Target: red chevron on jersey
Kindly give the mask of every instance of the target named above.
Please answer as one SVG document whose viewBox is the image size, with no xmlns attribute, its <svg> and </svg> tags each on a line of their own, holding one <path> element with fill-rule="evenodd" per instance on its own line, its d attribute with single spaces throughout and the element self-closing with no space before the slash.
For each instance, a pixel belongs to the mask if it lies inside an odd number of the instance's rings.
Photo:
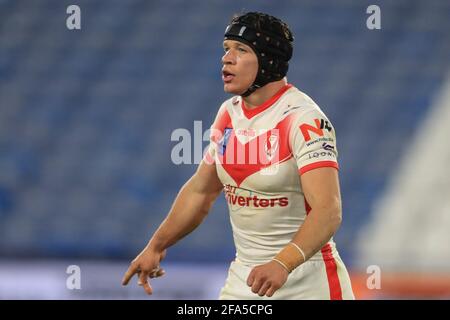
<svg viewBox="0 0 450 320">
<path fill-rule="evenodd" d="M 219 162 L 228 174 L 231 176 L 238 186 L 249 176 L 267 167 L 279 164 L 290 159 L 292 155 L 289 142 L 289 134 L 291 126 L 292 116 L 289 115 L 281 121 L 274 128 L 262 133 L 246 143 L 241 143 L 237 137 L 234 129 L 225 146 L 219 144 L 219 148 L 225 148 L 223 155 L 219 153 L 218 156 Z"/>
</svg>

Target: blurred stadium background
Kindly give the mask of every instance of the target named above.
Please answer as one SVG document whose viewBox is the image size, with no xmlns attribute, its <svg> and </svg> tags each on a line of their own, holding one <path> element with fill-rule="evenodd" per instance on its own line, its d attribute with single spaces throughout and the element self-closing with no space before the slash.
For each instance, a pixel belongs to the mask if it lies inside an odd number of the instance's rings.
<svg viewBox="0 0 450 320">
<path fill-rule="evenodd" d="M 228 97 L 223 93 L 220 75 L 221 43 L 225 26 L 234 12 L 264 10 L 287 21 L 296 36 L 295 51 L 288 76 L 289 81 L 311 96 L 328 115 L 337 131 L 344 220 L 335 238 L 341 255 L 349 268 L 357 297 L 365 299 L 450 298 L 450 157 L 450 4 L 449 0 L 343 1 L 288 0 L 278 1 L 121 0 L 103 1 L 0 0 L 0 298 L 85 299 L 147 298 L 135 283 L 123 289 L 119 283 L 129 262 L 142 248 L 168 211 L 177 191 L 195 170 L 196 165 L 176 165 L 171 162 L 171 151 L 176 143 L 170 140 L 172 130 L 185 128 L 192 132 L 195 119 L 203 122 L 203 131 L 209 127 L 221 102 Z M 227 265 L 233 258 L 234 250 L 226 205 L 222 195 L 201 227 L 170 250 L 166 261 L 167 275 L 154 283 L 155 299 L 215 299 L 226 276 Z M 66 27 L 66 9 L 71 3 L 81 7 L 81 31 L 69 31 Z M 381 7 L 381 30 L 368 30 L 366 9 L 371 3 Z M 81 269 L 81 290 L 67 290 L 68 265 L 78 265 Z M 369 290 L 366 285 L 370 264 L 381 268 L 381 290 Z"/>
</svg>

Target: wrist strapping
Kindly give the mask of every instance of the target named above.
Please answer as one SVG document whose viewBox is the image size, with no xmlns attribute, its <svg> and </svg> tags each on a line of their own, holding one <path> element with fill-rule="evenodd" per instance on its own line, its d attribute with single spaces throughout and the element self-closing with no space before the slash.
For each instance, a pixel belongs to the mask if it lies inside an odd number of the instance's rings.
<svg viewBox="0 0 450 320">
<path fill-rule="evenodd" d="M 286 246 L 272 259 L 277 262 L 281 265 L 290 273 L 297 267 L 301 264 L 306 261 L 306 256 L 302 249 L 296 244 L 291 242 Z"/>
</svg>

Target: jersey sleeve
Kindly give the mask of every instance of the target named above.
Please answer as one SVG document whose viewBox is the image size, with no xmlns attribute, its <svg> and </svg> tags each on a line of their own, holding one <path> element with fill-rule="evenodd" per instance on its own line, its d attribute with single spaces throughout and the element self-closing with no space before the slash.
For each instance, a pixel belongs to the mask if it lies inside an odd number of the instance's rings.
<svg viewBox="0 0 450 320">
<path fill-rule="evenodd" d="M 323 113 L 319 110 L 314 109 L 299 116 L 295 122 L 295 124 L 291 129 L 291 146 L 292 152 L 297 164 L 298 171 L 300 175 L 311 170 L 322 167 L 332 167 L 339 169 L 337 159 L 338 153 L 336 145 L 336 136 L 335 131 L 331 123 Z"/>
</svg>

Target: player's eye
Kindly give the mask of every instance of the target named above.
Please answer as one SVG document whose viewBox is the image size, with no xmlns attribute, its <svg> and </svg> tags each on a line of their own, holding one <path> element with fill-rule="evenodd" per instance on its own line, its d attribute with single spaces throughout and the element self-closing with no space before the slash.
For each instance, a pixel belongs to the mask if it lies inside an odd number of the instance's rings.
<svg viewBox="0 0 450 320">
<path fill-rule="evenodd" d="M 244 48 L 243 47 L 239 47 L 238 50 L 240 52 L 244 52 L 244 53 L 248 51 Z"/>
</svg>

